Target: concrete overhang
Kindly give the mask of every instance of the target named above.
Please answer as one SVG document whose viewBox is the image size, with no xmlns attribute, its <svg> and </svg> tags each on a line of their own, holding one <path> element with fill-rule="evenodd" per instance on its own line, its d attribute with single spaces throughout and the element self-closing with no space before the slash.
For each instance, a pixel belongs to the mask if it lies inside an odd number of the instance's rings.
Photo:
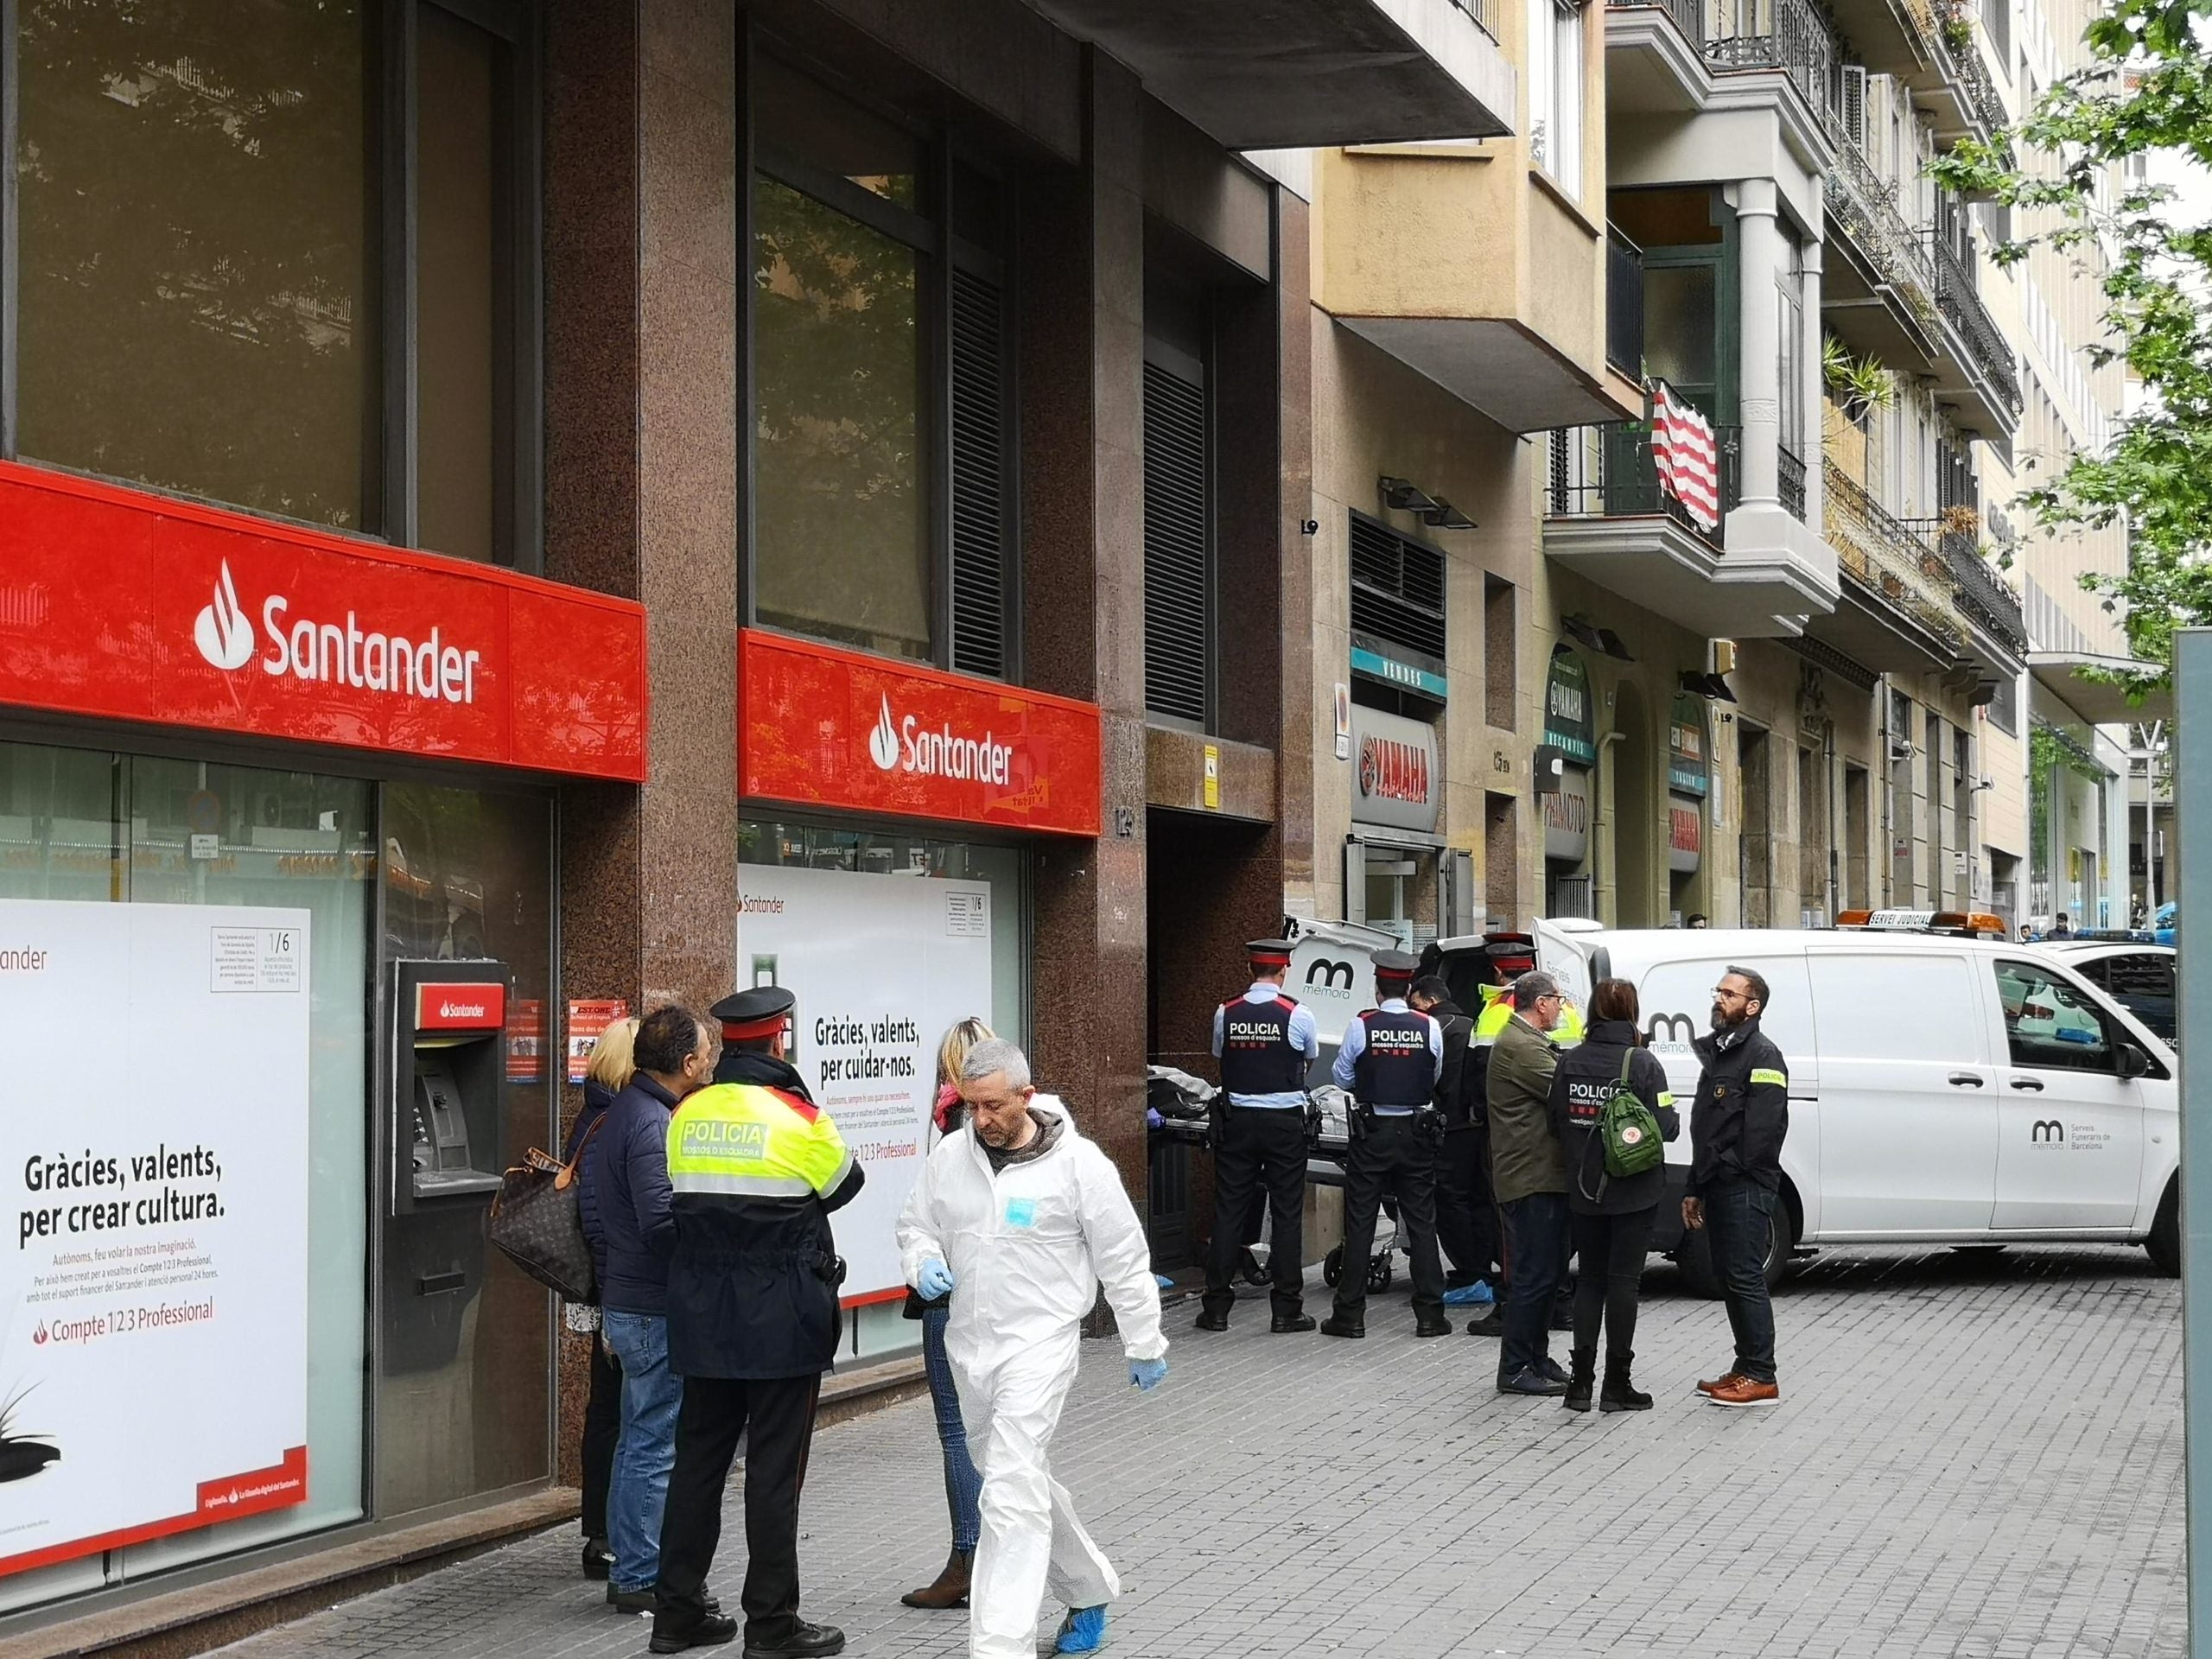
<svg viewBox="0 0 2212 1659">
<path fill-rule="evenodd" d="M 1805 617 L 1834 604 L 1833 587 L 1824 595 L 1794 556 L 1725 550 L 1662 512 L 1630 516 L 1548 518 L 1543 527 L 1543 553 L 1557 564 L 1693 632 L 1707 638 L 1768 638 L 1793 636 L 1803 632 Z"/>
<path fill-rule="evenodd" d="M 1517 97 L 1516 71 L 1496 41 L 1452 0 L 1029 0 L 1038 11 L 1073 36 L 1095 44 L 1135 71 L 1149 92 L 1229 149 L 1263 149 L 1502 136 L 1511 132 Z"/>
<path fill-rule="evenodd" d="M 2084 676 L 2084 672 L 2128 677 L 2141 682 L 2159 672 L 2155 664 L 2132 658 L 2077 652 L 2030 651 L 2028 669 L 2036 684 L 2066 705 L 2090 725 L 2127 724 L 2173 717 L 2174 702 L 2171 683 L 2136 690 Z"/>
<path fill-rule="evenodd" d="M 1338 316 L 1341 325 L 1428 378 L 1508 431 L 1527 433 L 1640 418 L 1643 407 L 1623 402 L 1524 323 L 1514 319 Z"/>
<path fill-rule="evenodd" d="M 1833 612 L 1809 619 L 1805 632 L 1872 670 L 1892 673 L 1919 673 L 1952 670 L 1958 659 L 1958 641 L 1936 631 L 1919 616 L 1866 584 L 1846 566 L 1841 570 L 1838 601 Z"/>
<path fill-rule="evenodd" d="M 1922 320 L 1906 293 L 1888 281 L 1840 219 L 1832 202 L 1827 212 L 1821 297 L 1821 318 L 1854 353 L 1872 356 L 1883 364 L 1915 372 L 1938 355 L 1931 326 Z"/>
<path fill-rule="evenodd" d="M 1862 64 L 1872 73 L 1905 78 L 1923 73 L 1934 55 L 1931 44 L 1901 0 L 1833 0 L 1830 9 L 1834 22 L 1852 48 L 1853 60 Z"/>
<path fill-rule="evenodd" d="M 1605 95 L 1608 111 L 1642 114 L 1694 114 L 1704 109 L 1713 96 L 1713 75 L 1700 52 L 1662 5 L 1607 5 L 1605 11 Z"/>
</svg>

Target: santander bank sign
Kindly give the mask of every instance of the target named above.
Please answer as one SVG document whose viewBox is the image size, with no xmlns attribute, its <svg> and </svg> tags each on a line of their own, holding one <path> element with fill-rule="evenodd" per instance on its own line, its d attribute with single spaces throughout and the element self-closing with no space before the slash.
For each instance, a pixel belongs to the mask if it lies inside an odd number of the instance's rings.
<svg viewBox="0 0 2212 1659">
<path fill-rule="evenodd" d="M 1102 798 L 1099 715 L 1096 705 L 747 629 L 740 637 L 740 787 L 743 796 L 912 817 L 1090 836 L 1099 833 Z"/>
<path fill-rule="evenodd" d="M 378 693 L 465 704 L 475 702 L 480 652 L 442 642 L 435 622 L 423 639 L 362 627 L 354 611 L 347 609 L 342 624 L 289 616 L 292 601 L 283 594 L 272 594 L 264 601 L 259 613 L 268 646 L 258 664 L 269 676 L 363 689 Z M 200 654 L 213 667 L 229 671 L 242 669 L 255 652 L 255 634 L 240 607 L 227 558 L 221 564 L 211 601 L 196 617 L 193 637 Z"/>
</svg>

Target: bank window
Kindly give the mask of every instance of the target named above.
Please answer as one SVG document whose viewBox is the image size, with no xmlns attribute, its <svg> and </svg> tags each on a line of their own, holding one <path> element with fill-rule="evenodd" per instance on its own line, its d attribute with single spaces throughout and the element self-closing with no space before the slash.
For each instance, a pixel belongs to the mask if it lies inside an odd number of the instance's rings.
<svg viewBox="0 0 2212 1659">
<path fill-rule="evenodd" d="M 1577 0 L 1528 0 L 1529 127 L 1532 159 L 1571 196 L 1580 196 L 1583 119 L 1583 7 Z"/>
<path fill-rule="evenodd" d="M 1001 244 L 1005 185 L 938 143 L 762 58 L 751 80 L 750 487 L 749 620 L 876 653 L 998 677 L 1010 673 L 1014 513 L 1012 332 Z"/>
<path fill-rule="evenodd" d="M 534 567 L 538 560 L 534 43 L 530 11 L 510 0 L 379 5 L 372 0 L 205 0 L 189 8 L 88 1 L 13 8 L 5 92 L 16 106 L 13 302 L 0 432 L 8 455 L 479 561 Z"/>
</svg>

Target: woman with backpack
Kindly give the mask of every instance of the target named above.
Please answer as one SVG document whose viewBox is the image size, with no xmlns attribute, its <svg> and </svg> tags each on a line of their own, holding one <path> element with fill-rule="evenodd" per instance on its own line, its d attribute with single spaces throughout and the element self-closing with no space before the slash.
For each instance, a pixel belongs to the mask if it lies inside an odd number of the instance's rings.
<svg viewBox="0 0 2212 1659">
<path fill-rule="evenodd" d="M 1606 1336 L 1606 1366 L 1597 1404 L 1604 1413 L 1649 1409 L 1652 1396 L 1635 1389 L 1630 1378 L 1640 1284 L 1665 1180 L 1662 1142 L 1676 1139 L 1679 1122 L 1664 1066 L 1643 1044 L 1637 991 L 1627 980 L 1600 979 L 1592 995 L 1588 1031 L 1581 1045 L 1560 1053 L 1548 1103 L 1553 1129 L 1561 1145 L 1568 1173 L 1569 1225 L 1580 1269 L 1575 1288 L 1570 1382 L 1562 1402 L 1572 1410 L 1591 1409 L 1600 1319 Z"/>
</svg>

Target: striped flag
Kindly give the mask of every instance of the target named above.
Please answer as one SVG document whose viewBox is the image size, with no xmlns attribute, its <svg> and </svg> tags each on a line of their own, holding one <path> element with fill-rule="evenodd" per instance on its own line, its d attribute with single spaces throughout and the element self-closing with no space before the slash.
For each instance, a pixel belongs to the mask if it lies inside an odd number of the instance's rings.
<svg viewBox="0 0 2212 1659">
<path fill-rule="evenodd" d="M 1719 458 L 1713 429 L 1704 416 L 1664 381 L 1655 381 L 1652 444 L 1656 471 L 1662 487 L 1682 505 L 1694 523 L 1708 532 L 1717 529 L 1720 522 Z"/>
</svg>

